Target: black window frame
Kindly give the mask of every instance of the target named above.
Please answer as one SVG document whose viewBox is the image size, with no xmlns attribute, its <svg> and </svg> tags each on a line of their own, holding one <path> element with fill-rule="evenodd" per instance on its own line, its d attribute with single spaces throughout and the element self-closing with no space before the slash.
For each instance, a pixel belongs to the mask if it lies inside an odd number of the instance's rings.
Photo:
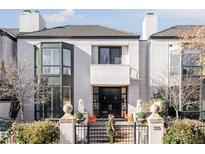
<svg viewBox="0 0 205 154">
<path fill-rule="evenodd" d="M 99 46 L 98 49 L 98 64 L 102 64 L 104 63 L 100 63 L 101 55 L 100 57 L 101 54 L 100 53 L 102 48 L 108 48 L 109 50 L 109 57 L 110 57 L 108 65 L 109 64 L 115 64 L 113 65 L 118 64 L 122 64 L 122 47 L 120 46 Z M 120 53 L 120 63 L 111 63 L 111 53 L 112 49 L 119 49 Z"/>
<path fill-rule="evenodd" d="M 48 87 L 53 88 L 59 86 L 60 88 L 60 100 L 62 100 L 58 103 L 64 104 L 64 94 L 63 89 L 65 86 L 69 86 L 71 91 L 70 93 L 71 93 L 70 99 L 71 103 L 73 106 L 74 108 L 74 101 L 73 103 L 74 97 L 74 45 L 72 44 L 67 43 L 63 42 L 40 42 L 40 49 L 35 46 L 34 47 L 35 51 L 34 56 L 35 63 L 34 67 L 34 71 L 35 75 L 37 75 L 36 68 L 38 67 L 40 68 L 40 72 L 43 76 L 47 78 L 51 77 L 59 77 L 59 85 L 48 85 L 48 80 L 44 87 Z M 44 65 L 43 64 L 43 49 L 45 49 L 46 48 L 58 48 L 60 53 L 60 65 L 58 65 L 59 67 L 59 74 L 43 74 L 43 66 L 46 66 Z M 71 54 L 71 66 L 69 66 L 70 70 L 70 75 L 66 74 L 64 74 L 63 69 L 64 67 L 68 67 L 66 66 L 64 66 L 63 61 L 63 49 L 65 49 L 70 50 Z M 37 118 L 36 112 L 37 113 L 39 113 L 39 115 L 44 115 L 42 114 L 46 112 L 42 110 L 42 105 L 41 103 L 39 107 L 38 106 L 39 110 L 37 110 L 37 105 L 39 105 L 39 104 L 35 104 L 35 120 L 41 120 L 46 118 L 44 117 Z M 41 57 L 40 64 L 41 65 L 40 67 L 36 65 L 36 51 L 37 49 L 40 50 L 40 59 Z M 49 114 L 53 113 L 54 116 L 55 112 L 54 110 L 52 111 L 48 111 L 50 112 Z M 63 115 L 63 108 L 62 111 L 58 111 L 61 112 L 59 113 Z M 59 119 L 54 117 L 53 119 Z M 57 47 L 54 46 L 56 45 Z M 64 82 L 67 81 L 69 82 Z"/>
</svg>

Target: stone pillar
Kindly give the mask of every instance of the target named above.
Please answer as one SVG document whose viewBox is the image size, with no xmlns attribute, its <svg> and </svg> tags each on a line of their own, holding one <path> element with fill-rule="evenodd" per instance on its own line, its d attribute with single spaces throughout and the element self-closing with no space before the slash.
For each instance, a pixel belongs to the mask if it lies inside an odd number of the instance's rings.
<svg viewBox="0 0 205 154">
<path fill-rule="evenodd" d="M 152 114 L 147 118 L 149 129 L 149 144 L 163 144 L 164 127 L 164 119 L 158 114 L 160 107 L 157 105 L 155 104 L 151 106 L 151 110 Z"/>
<path fill-rule="evenodd" d="M 75 144 L 75 128 L 76 120 L 75 118 L 71 113 L 73 109 L 72 105 L 70 104 L 65 104 L 63 108 L 64 113 L 65 112 L 64 116 L 60 119 L 59 124 L 60 122 L 60 144 Z"/>
</svg>

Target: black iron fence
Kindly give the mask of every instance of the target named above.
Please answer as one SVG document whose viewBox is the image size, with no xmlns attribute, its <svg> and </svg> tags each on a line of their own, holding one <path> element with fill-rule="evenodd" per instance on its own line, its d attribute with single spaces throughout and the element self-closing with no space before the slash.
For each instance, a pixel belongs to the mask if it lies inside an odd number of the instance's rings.
<svg viewBox="0 0 205 154">
<path fill-rule="evenodd" d="M 115 129 L 115 133 L 113 143 L 116 144 L 148 144 L 148 125 L 138 124 L 135 123 L 131 124 L 116 124 L 114 125 Z M 110 137 L 107 132 L 107 128 L 106 128 L 105 124 L 100 123 L 88 124 L 90 123 L 86 124 L 76 124 L 75 129 L 75 143 L 78 144 L 106 144 L 111 143 L 110 138 Z"/>
</svg>

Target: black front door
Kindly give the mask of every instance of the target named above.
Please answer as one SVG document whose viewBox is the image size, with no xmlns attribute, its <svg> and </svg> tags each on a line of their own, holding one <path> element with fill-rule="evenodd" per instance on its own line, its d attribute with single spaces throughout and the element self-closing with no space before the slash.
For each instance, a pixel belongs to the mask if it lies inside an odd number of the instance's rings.
<svg viewBox="0 0 205 154">
<path fill-rule="evenodd" d="M 108 114 L 112 114 L 116 117 L 121 117 L 121 88 L 119 87 L 114 88 L 109 87 L 109 88 L 100 87 L 99 90 L 99 96 L 100 112 L 100 117 L 103 118 L 107 118 L 108 116 Z"/>
</svg>

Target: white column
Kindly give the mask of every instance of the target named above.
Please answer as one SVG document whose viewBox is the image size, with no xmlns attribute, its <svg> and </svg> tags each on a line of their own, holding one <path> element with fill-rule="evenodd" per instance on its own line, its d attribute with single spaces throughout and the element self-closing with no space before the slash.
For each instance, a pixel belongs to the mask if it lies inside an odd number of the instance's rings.
<svg viewBox="0 0 205 154">
<path fill-rule="evenodd" d="M 73 109 L 72 105 L 70 104 L 65 104 L 63 108 L 64 112 L 65 112 L 64 116 L 60 119 L 59 124 L 60 122 L 60 144 L 75 144 L 75 128 L 76 120 L 74 116 L 72 115 L 71 114 L 71 113 Z"/>
<path fill-rule="evenodd" d="M 158 114 L 159 108 L 159 106 L 155 104 L 151 106 L 151 110 L 152 114 L 147 118 L 149 129 L 149 144 L 163 144 L 164 127 L 164 119 Z"/>
</svg>

